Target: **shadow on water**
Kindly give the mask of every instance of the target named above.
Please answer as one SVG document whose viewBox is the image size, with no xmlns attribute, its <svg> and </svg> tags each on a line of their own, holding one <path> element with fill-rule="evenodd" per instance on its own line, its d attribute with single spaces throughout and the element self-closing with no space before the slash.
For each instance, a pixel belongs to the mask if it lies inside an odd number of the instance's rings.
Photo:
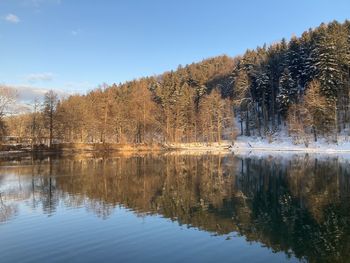
<svg viewBox="0 0 350 263">
<path fill-rule="evenodd" d="M 2 160 L 0 170 L 0 190 L 1 194 L 0 207 L 0 222 L 5 222 L 14 217 L 18 210 L 15 202 L 22 201 L 34 208 L 43 210 L 46 215 L 54 216 L 57 208 L 60 203 L 67 207 L 85 207 L 103 219 L 108 218 L 116 207 L 120 205 L 129 209 L 140 215 L 156 214 L 188 226 L 217 235 L 228 235 L 235 233 L 244 236 L 249 241 L 257 241 L 276 252 L 282 251 L 288 255 L 310 262 L 345 262 L 350 256 L 350 168 L 349 161 L 340 157 L 315 157 L 307 155 L 294 155 L 288 158 L 278 157 L 250 157 L 227 155 L 167 155 L 145 154 L 141 156 L 131 156 L 97 157 L 93 158 L 72 156 L 68 158 L 59 158 L 55 156 L 35 156 Z M 15 176 L 22 180 L 7 182 L 7 176 Z"/>
</svg>

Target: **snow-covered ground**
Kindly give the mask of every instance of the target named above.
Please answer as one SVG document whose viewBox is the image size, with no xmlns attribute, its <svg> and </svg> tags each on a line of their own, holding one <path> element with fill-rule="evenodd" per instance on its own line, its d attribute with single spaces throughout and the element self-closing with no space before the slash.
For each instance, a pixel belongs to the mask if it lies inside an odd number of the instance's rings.
<svg viewBox="0 0 350 263">
<path fill-rule="evenodd" d="M 320 137 L 317 142 L 310 141 L 307 147 L 304 143 L 296 144 L 294 143 L 292 138 L 287 136 L 281 136 L 273 137 L 271 140 L 254 137 L 238 136 L 231 148 L 232 152 L 245 152 L 258 151 L 281 152 L 290 151 L 299 152 L 322 153 L 337 153 L 341 152 L 346 153 L 350 153 L 350 139 L 346 136 L 340 136 L 338 139 L 338 143 L 334 143 L 330 142 Z"/>
<path fill-rule="evenodd" d="M 350 154 L 350 137 L 346 135 L 339 135 L 337 144 L 328 139 L 319 137 L 317 142 L 313 142 L 313 138 L 309 138 L 307 146 L 301 141 L 297 143 L 283 131 L 277 133 L 269 139 L 265 138 L 250 136 L 251 137 L 243 136 L 238 136 L 233 142 L 229 140 L 224 140 L 219 143 L 179 143 L 166 145 L 171 149 L 192 152 L 202 151 L 217 152 L 227 152 L 231 151 L 237 154 L 256 153 L 260 152 L 271 153 L 275 153 L 279 152 L 285 154 L 286 152 L 295 153 L 339 153 Z"/>
</svg>

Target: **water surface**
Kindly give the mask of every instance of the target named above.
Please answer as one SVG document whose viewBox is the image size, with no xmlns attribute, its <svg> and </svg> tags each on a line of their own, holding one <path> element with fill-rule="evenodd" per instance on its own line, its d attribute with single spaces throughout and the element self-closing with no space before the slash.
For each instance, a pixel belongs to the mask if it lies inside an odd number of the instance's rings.
<svg viewBox="0 0 350 263">
<path fill-rule="evenodd" d="M 277 156 L 266 156 L 262 157 L 209 154 L 193 155 L 162 154 L 162 155 L 122 156 L 100 158 L 75 156 L 67 157 L 50 156 L 14 158 L 0 161 L 0 248 L 1 262 L 348 262 L 350 257 L 350 167 L 347 158 L 332 156 L 291 155 L 285 157 Z"/>
</svg>

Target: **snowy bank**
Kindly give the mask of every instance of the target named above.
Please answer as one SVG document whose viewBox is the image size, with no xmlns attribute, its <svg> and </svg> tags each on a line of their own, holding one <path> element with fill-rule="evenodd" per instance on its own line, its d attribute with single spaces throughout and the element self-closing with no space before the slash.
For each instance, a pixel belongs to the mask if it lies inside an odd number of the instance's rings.
<svg viewBox="0 0 350 263">
<path fill-rule="evenodd" d="M 329 142 L 325 139 L 320 139 L 316 142 L 310 142 L 307 147 L 303 144 L 297 144 L 293 143 L 293 139 L 290 137 L 276 137 L 271 140 L 254 137 L 239 136 L 234 142 L 231 148 L 232 151 L 236 153 L 241 153 L 255 151 L 282 152 L 296 152 L 319 153 L 350 153 L 350 141 L 345 137 L 338 137 L 338 143 L 333 143 Z"/>
</svg>

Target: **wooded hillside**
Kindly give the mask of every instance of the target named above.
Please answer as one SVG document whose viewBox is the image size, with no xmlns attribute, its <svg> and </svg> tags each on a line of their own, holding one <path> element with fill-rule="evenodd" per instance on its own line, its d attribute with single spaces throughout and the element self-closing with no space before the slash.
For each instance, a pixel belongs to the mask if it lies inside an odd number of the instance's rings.
<svg viewBox="0 0 350 263">
<path fill-rule="evenodd" d="M 7 126 L 2 133 L 17 136 L 30 135 L 34 143 L 40 143 L 43 138 L 68 142 L 160 143 L 173 142 L 215 142 L 224 139 L 231 139 L 238 134 L 265 137 L 284 129 L 297 140 L 316 140 L 320 136 L 337 141 L 338 134 L 349 133 L 350 115 L 349 109 L 350 85 L 350 22 L 339 23 L 335 21 L 328 24 L 322 24 L 317 28 L 306 31 L 299 37 L 294 36 L 289 41 L 283 40 L 268 46 L 264 45 L 253 50 L 247 50 L 244 55 L 233 58 L 221 56 L 184 66 L 158 76 L 143 78 L 121 84 L 103 85 L 85 95 L 74 95 L 60 101 L 53 92 L 49 92 L 41 106 L 36 104 L 32 113 L 0 119 Z"/>
</svg>

